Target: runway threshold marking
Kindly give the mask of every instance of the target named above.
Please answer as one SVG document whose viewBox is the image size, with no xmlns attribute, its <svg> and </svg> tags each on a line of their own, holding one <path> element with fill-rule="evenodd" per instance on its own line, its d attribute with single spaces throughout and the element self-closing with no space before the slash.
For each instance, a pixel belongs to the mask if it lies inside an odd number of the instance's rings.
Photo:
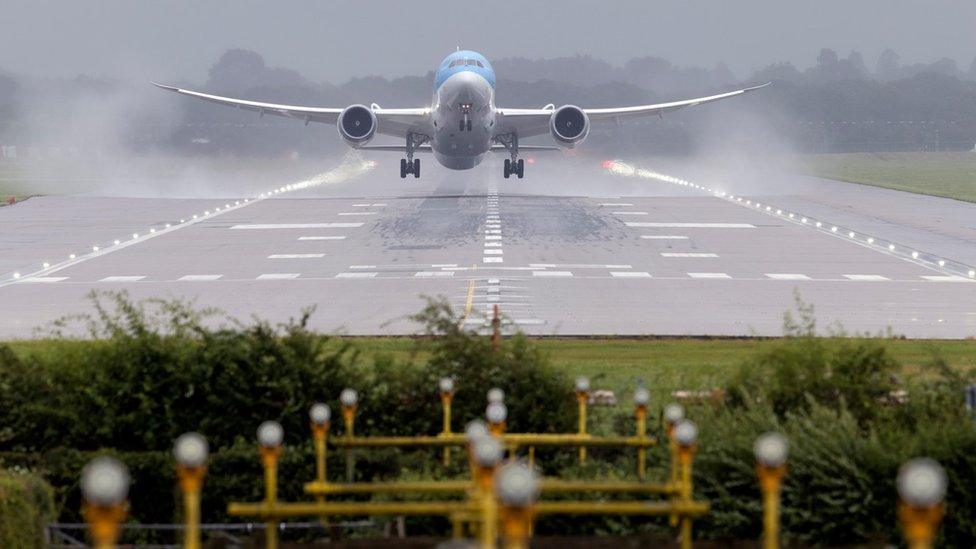
<svg viewBox="0 0 976 549">
<path fill-rule="evenodd" d="M 651 278 L 651 274 L 647 272 L 624 271 L 624 272 L 615 271 L 611 271 L 610 275 L 615 278 Z"/>
<path fill-rule="evenodd" d="M 99 280 L 99 282 L 134 282 L 142 280 L 146 278 L 146 276 L 109 276 Z"/>
<path fill-rule="evenodd" d="M 54 283 L 63 281 L 68 279 L 70 277 L 47 277 L 39 276 L 37 277 L 32 277 L 26 278 L 21 280 L 21 282 L 28 283 Z"/>
<path fill-rule="evenodd" d="M 787 273 L 768 273 L 764 275 L 769 279 L 778 280 L 812 280 L 809 276 L 803 274 Z"/>
<path fill-rule="evenodd" d="M 255 278 L 258 280 L 281 280 L 296 279 L 301 275 L 298 273 L 268 273 L 266 274 L 262 274 Z"/>
<path fill-rule="evenodd" d="M 183 276 L 178 279 L 180 281 L 212 281 L 219 280 L 223 275 L 218 274 L 214 275 L 187 275 Z"/>
<path fill-rule="evenodd" d="M 687 273 L 689 277 L 697 279 L 731 279 L 732 277 L 725 273 L 719 273 L 697 272 L 691 272 Z"/>
<path fill-rule="evenodd" d="M 886 281 L 890 280 L 889 278 L 879 275 L 850 274 L 845 274 L 844 277 L 850 280 L 857 281 Z"/>
</svg>

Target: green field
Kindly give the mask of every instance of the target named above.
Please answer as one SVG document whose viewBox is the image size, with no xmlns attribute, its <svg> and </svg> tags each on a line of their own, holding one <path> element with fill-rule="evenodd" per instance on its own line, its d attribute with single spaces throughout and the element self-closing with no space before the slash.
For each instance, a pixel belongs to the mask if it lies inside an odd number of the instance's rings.
<svg viewBox="0 0 976 549">
<path fill-rule="evenodd" d="M 547 338 L 532 340 L 551 360 L 554 364 L 572 377 L 583 375 L 591 377 L 595 387 L 627 392 L 642 381 L 659 396 L 681 389 L 704 390 L 723 386 L 741 363 L 751 356 L 776 344 L 778 339 L 690 339 L 679 338 L 629 339 L 625 338 L 595 339 Z M 888 350 L 903 367 L 906 376 L 923 375 L 939 357 L 952 368 L 961 370 L 976 368 L 976 340 L 886 340 Z M 403 363 L 423 366 L 426 357 L 426 342 L 409 338 L 351 338 L 368 364 L 383 354 Z M 64 345 L 84 345 L 89 343 L 46 341 L 18 341 L 10 344 L 16 353 L 56 353 Z"/>
<path fill-rule="evenodd" d="M 806 174 L 844 181 L 949 198 L 972 202 L 976 202 L 976 152 L 911 152 L 907 153 L 866 153 L 809 155 L 801 157 L 800 171 Z"/>
</svg>

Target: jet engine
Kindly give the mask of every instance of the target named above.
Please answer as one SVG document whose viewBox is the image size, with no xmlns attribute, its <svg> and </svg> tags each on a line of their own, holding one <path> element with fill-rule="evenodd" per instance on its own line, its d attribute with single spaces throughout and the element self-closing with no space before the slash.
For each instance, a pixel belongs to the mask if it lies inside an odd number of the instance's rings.
<svg viewBox="0 0 976 549">
<path fill-rule="evenodd" d="M 578 107 L 571 105 L 565 105 L 555 110 L 551 116 L 550 121 L 550 129 L 553 137 L 562 147 L 572 148 L 583 142 L 587 135 L 589 130 L 589 121 L 588 117 L 584 111 Z"/>
<path fill-rule="evenodd" d="M 377 119 L 374 113 L 367 107 L 363 105 L 353 105 L 344 109 L 339 115 L 337 121 L 337 128 L 340 135 L 346 143 L 354 148 L 364 145 L 370 141 L 375 134 L 377 126 Z"/>
</svg>

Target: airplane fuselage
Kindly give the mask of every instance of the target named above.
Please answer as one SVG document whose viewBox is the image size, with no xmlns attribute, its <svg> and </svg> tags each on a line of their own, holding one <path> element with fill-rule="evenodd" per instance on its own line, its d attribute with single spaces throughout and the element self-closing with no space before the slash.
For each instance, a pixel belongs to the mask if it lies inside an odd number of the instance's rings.
<svg viewBox="0 0 976 549">
<path fill-rule="evenodd" d="M 494 137 L 495 115 L 495 79 L 493 70 L 487 60 L 479 54 L 469 51 L 457 51 L 444 60 L 435 76 L 435 87 L 432 101 L 431 114 L 433 129 L 430 144 L 435 157 L 439 163 L 448 168 L 458 170 L 470 169 L 478 165 L 490 149 Z"/>
</svg>

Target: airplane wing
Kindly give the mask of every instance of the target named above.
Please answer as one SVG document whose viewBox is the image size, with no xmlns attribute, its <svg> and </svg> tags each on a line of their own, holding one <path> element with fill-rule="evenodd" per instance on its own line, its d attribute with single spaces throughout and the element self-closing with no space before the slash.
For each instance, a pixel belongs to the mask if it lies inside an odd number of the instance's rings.
<svg viewBox="0 0 976 549">
<path fill-rule="evenodd" d="M 768 86 L 772 82 L 768 82 L 764 84 L 720 94 L 704 97 L 664 103 L 624 107 L 583 109 L 592 122 L 608 120 L 618 121 L 647 116 L 660 115 L 686 107 L 695 106 L 741 95 Z M 510 109 L 502 108 L 498 109 L 499 120 L 497 133 L 516 132 L 520 138 L 549 133 L 549 121 L 554 109 L 551 105 L 541 109 Z"/>
<path fill-rule="evenodd" d="M 157 87 L 180 94 L 212 102 L 258 113 L 262 116 L 266 114 L 303 120 L 307 126 L 310 121 L 335 125 L 343 108 L 329 108 L 311 107 L 266 103 L 218 96 L 164 85 L 153 82 Z M 429 135 L 430 115 L 429 108 L 384 109 L 374 105 L 371 110 L 376 115 L 378 123 L 377 133 L 402 138 L 410 131 Z"/>
</svg>

